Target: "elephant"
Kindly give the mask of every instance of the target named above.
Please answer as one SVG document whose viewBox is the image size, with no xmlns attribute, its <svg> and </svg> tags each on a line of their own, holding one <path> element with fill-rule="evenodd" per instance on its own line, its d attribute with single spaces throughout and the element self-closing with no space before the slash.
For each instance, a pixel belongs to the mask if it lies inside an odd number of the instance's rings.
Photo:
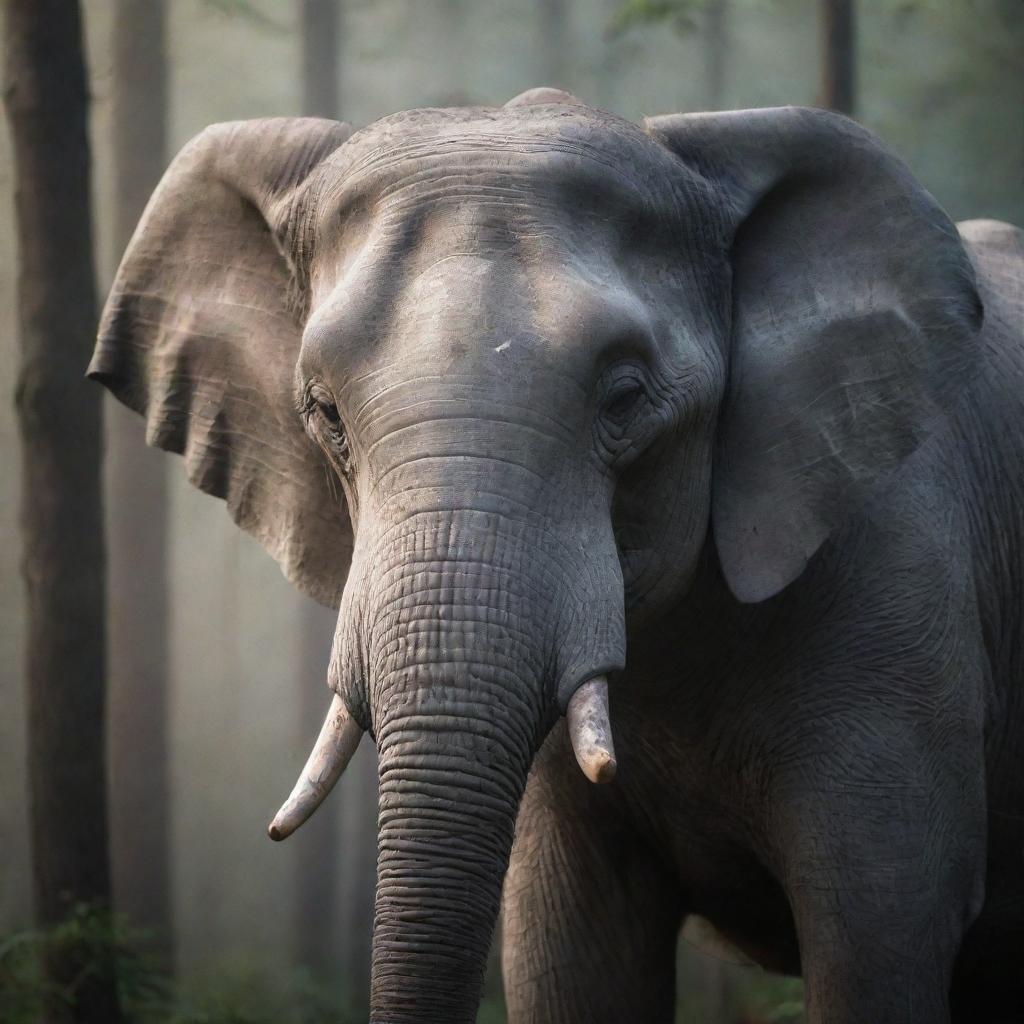
<svg viewBox="0 0 1024 1024">
<path fill-rule="evenodd" d="M 553 89 L 534 89 L 500 106 L 410 110 L 362 127 L 307 117 L 214 124 L 181 150 L 151 198 L 115 277 L 88 373 L 146 419 L 148 443 L 183 455 L 188 477 L 261 541 L 297 588 L 340 611 L 326 675 L 332 703 L 308 764 L 269 832 L 282 840 L 316 810 L 367 731 L 379 751 L 380 784 L 370 1020 L 379 1024 L 474 1021 L 490 945 L 500 917 L 508 1019 L 539 1024 L 674 1020 L 676 942 L 684 919 L 698 915 L 759 965 L 805 978 L 807 1019 L 814 1024 L 1006 1022 L 1024 1013 L 1024 234 L 996 220 L 953 223 L 895 154 L 852 119 L 800 107 L 656 116 L 634 124 Z"/>
</svg>

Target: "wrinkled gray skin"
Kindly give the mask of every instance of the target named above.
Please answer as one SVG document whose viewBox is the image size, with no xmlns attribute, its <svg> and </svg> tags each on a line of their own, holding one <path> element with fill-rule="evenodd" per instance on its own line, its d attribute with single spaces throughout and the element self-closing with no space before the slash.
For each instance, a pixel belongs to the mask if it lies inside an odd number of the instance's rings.
<svg viewBox="0 0 1024 1024">
<path fill-rule="evenodd" d="M 317 119 L 252 121 L 208 128 L 173 163 L 144 217 L 113 287 L 91 373 L 147 418 L 150 442 L 185 454 L 191 480 L 227 502 L 304 590 L 341 608 L 328 681 L 377 742 L 381 771 L 372 1022 L 473 1021 L 504 880 L 504 975 L 513 1022 L 671 1021 L 677 932 L 686 914 L 701 914 L 765 967 L 804 974 L 813 1024 L 1011 1020 L 1024 1004 L 1024 708 L 1021 577 L 1024 572 L 1024 371 L 1021 232 L 990 221 L 954 227 L 893 154 L 852 122 L 819 111 L 788 109 L 655 118 L 638 127 L 548 91 L 497 109 L 424 110 L 395 115 L 359 131 Z M 615 784 L 592 787 L 577 770 L 560 715 L 577 686 L 608 670 L 619 771 Z"/>
</svg>

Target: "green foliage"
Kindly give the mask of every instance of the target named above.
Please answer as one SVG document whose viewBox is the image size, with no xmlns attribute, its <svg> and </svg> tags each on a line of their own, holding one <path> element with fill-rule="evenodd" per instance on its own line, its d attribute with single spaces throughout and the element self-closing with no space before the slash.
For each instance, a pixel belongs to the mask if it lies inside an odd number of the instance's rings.
<svg viewBox="0 0 1024 1024">
<path fill-rule="evenodd" d="M 289 31 L 289 27 L 269 15 L 250 0 L 199 0 L 203 6 L 228 16 L 238 16 L 243 18 L 259 28 L 278 31 Z"/>
<path fill-rule="evenodd" d="M 61 1002 L 73 1007 L 79 987 L 91 976 L 112 964 L 124 1005 L 134 1007 L 163 1005 L 166 995 L 166 985 L 150 955 L 143 952 L 149 938 L 143 933 L 131 933 L 102 906 L 82 904 L 75 907 L 66 920 L 47 929 L 27 929 L 13 933 L 0 942 L 0 1019 L 9 1024 L 29 1024 L 39 1019 L 44 1003 Z M 71 959 L 82 966 L 75 978 L 65 985 L 57 985 L 46 977 L 42 964 L 51 956 Z"/>
<path fill-rule="evenodd" d="M 691 963 L 691 970 L 679 979 L 676 1020 L 683 1024 L 694 1021 L 720 1024 L 725 1021 L 749 1024 L 804 1024 L 804 989 L 802 980 L 770 974 L 758 968 L 730 964 L 725 976 L 719 975 L 709 984 L 706 978 L 702 984 L 699 970 L 694 970 Z"/>
<path fill-rule="evenodd" d="M 503 1000 L 499 997 L 485 997 L 477 1015 L 477 1024 L 506 1024 L 507 1016 Z"/>
<path fill-rule="evenodd" d="M 607 36 L 614 38 L 621 36 L 633 28 L 669 24 L 681 38 L 694 32 L 700 27 L 700 17 L 711 8 L 726 0 L 624 0 L 611 16 L 606 31 Z M 779 14 L 787 9 L 800 11 L 813 15 L 813 11 L 807 12 L 807 0 L 729 0 L 730 6 L 745 14 L 768 10 Z M 891 0 L 912 7 L 930 3 L 937 0 Z"/>
<path fill-rule="evenodd" d="M 707 0 L 625 0 L 614 13 L 608 27 L 608 34 L 614 37 L 618 36 L 637 26 L 668 23 L 681 35 L 694 31 L 698 27 L 695 15 L 705 7 Z"/>
<path fill-rule="evenodd" d="M 804 1019 L 804 991 L 803 982 L 799 979 L 779 977 L 765 974 L 760 976 L 758 983 L 748 990 L 746 1002 L 749 1019 L 762 1021 L 766 1024 L 800 1024 Z"/>
<path fill-rule="evenodd" d="M 620 36 L 634 27 L 669 24 L 682 36 L 698 29 L 698 16 L 718 0 L 624 0 L 609 20 L 607 32 L 610 37 Z M 1020 0 L 964 0 L 965 9 L 977 17 L 997 18 L 1007 29 L 1016 24 L 1020 15 Z M 949 12 L 949 0 L 886 0 L 892 15 L 902 22 L 915 16 Z M 748 11 L 763 9 L 794 7 L 792 0 L 740 0 L 739 6 Z M 817 12 L 803 1 L 808 16 L 816 18 Z M 218 3 L 244 3 L 246 0 L 205 0 Z"/>
<path fill-rule="evenodd" d="M 0 942 L 0 1019 L 14 1024 L 27 1024 L 38 1017 L 45 993 L 38 963 L 37 934 L 27 930 L 14 933 Z"/>
<path fill-rule="evenodd" d="M 355 1013 L 341 993 L 321 984 L 304 970 L 297 971 L 282 981 L 271 977 L 262 967 L 251 964 L 180 986 L 168 1013 L 140 1017 L 140 1024 L 355 1024 L 366 1016 Z"/>
<path fill-rule="evenodd" d="M 113 961 L 120 996 L 127 1018 L 138 1024 L 354 1024 L 364 1018 L 353 1011 L 342 994 L 318 983 L 303 970 L 278 983 L 252 964 L 187 984 L 176 985 L 146 948 L 151 943 L 149 934 L 132 929 L 100 907 L 76 906 L 68 920 L 48 930 L 24 929 L 0 939 L 0 1019 L 6 1024 L 34 1024 L 39 1020 L 45 1003 L 55 998 L 73 1007 L 76 991 L 83 980 L 102 965 Z M 85 967 L 69 986 L 57 990 L 47 982 L 42 965 L 48 953 L 73 949 Z"/>
<path fill-rule="evenodd" d="M 7 1024 L 35 1024 L 45 1003 L 55 998 L 73 1006 L 78 985 L 93 971 L 113 962 L 125 1016 L 136 1024 L 357 1024 L 366 1018 L 339 989 L 324 984 L 302 969 L 284 977 L 249 959 L 184 982 L 174 982 L 147 948 L 152 945 L 150 934 L 130 928 L 101 907 L 78 906 L 66 921 L 47 930 L 25 929 L 0 938 L 0 1020 Z M 803 1019 L 802 982 L 754 972 L 739 987 L 736 1007 L 741 1019 L 765 1024 L 799 1024 Z M 48 986 L 41 966 L 49 952 L 74 950 L 84 968 L 74 982 L 59 991 Z M 488 991 L 478 1015 L 478 1024 L 504 1024 L 506 1017 L 500 992 Z M 685 1019 L 707 1019 L 706 1008 L 683 988 L 680 1007 Z"/>
</svg>

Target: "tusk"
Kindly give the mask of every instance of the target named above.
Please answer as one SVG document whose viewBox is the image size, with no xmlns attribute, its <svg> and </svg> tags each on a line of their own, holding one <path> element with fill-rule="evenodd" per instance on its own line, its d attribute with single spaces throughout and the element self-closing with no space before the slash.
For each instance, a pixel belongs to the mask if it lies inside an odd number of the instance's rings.
<svg viewBox="0 0 1024 1024">
<path fill-rule="evenodd" d="M 617 766 L 615 756 L 609 715 L 607 678 L 598 675 L 578 688 L 569 702 L 567 713 L 568 726 L 573 748 L 577 761 L 585 776 L 593 783 L 608 783 L 614 779 Z"/>
<path fill-rule="evenodd" d="M 335 694 L 315 746 L 292 792 L 268 828 L 269 837 L 276 841 L 285 839 L 309 818 L 332 789 L 353 755 L 364 732 L 352 717 L 341 697 Z"/>
</svg>

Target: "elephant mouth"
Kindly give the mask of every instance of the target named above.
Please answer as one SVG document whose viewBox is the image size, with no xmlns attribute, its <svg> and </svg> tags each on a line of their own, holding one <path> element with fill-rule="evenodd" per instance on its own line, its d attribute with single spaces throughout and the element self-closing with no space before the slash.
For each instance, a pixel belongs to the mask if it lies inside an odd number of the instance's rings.
<svg viewBox="0 0 1024 1024">
<path fill-rule="evenodd" d="M 274 841 L 286 838 L 312 815 L 337 782 L 369 727 L 382 757 L 390 723 L 417 720 L 420 729 L 442 735 L 448 749 L 471 747 L 481 729 L 495 736 L 527 770 L 533 754 L 559 712 L 565 714 L 576 762 L 589 780 L 600 785 L 614 780 L 617 766 L 609 710 L 608 673 L 622 668 L 625 650 L 622 579 L 609 525 L 605 555 L 498 514 L 466 509 L 411 517 L 400 528 L 365 535 L 354 561 L 340 612 L 327 679 L 334 696 L 318 737 L 294 788 L 267 830 Z M 460 737 L 456 723 L 462 721 L 466 734 Z"/>
<path fill-rule="evenodd" d="M 275 841 L 285 840 L 312 816 L 337 783 L 358 747 L 364 731 L 352 715 L 341 696 L 335 694 L 313 749 L 292 791 L 268 827 L 268 836 Z M 609 711 L 607 676 L 599 675 L 584 682 L 570 698 L 566 713 L 569 735 L 577 762 L 584 775 L 594 784 L 607 784 L 614 780 L 617 768 Z"/>
</svg>

